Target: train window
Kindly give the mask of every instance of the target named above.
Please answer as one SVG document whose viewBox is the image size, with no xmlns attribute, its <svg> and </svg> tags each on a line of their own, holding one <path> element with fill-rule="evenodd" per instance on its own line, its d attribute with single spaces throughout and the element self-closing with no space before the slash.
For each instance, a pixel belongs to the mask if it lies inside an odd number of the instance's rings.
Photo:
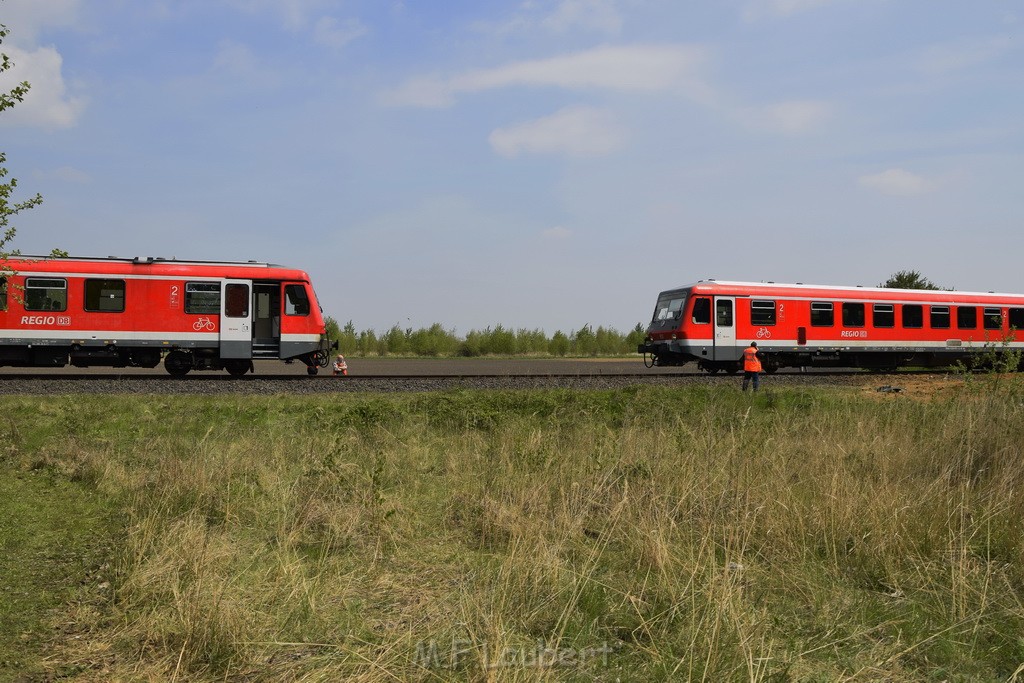
<svg viewBox="0 0 1024 683">
<path fill-rule="evenodd" d="M 873 326 L 877 328 L 890 328 L 895 326 L 895 317 L 894 306 L 891 304 L 874 304 L 872 309 L 873 317 Z"/>
<path fill-rule="evenodd" d="M 65 279 L 59 278 L 25 278 L 24 307 L 26 311 L 65 311 L 67 307 L 67 284 Z"/>
<path fill-rule="evenodd" d="M 225 286 L 225 301 L 224 312 L 227 317 L 238 318 L 245 318 L 249 317 L 249 286 L 245 284 L 230 283 Z"/>
<path fill-rule="evenodd" d="M 85 279 L 85 289 L 84 310 L 92 312 L 123 312 L 125 308 L 125 281 L 112 279 Z"/>
<path fill-rule="evenodd" d="M 844 327 L 863 327 L 865 323 L 865 305 L 862 303 L 856 303 L 848 302 L 842 304 L 842 323 Z"/>
<path fill-rule="evenodd" d="M 761 326 L 776 325 L 776 301 L 753 300 L 751 303 L 751 324 Z"/>
<path fill-rule="evenodd" d="M 957 306 L 957 325 L 958 329 L 977 329 L 977 307 L 969 306 Z"/>
<path fill-rule="evenodd" d="M 811 302 L 811 325 L 818 327 L 830 327 L 834 325 L 834 307 L 832 302 Z"/>
<path fill-rule="evenodd" d="M 711 302 L 709 298 L 701 297 L 695 299 L 692 314 L 692 322 L 696 324 L 709 324 L 711 321 Z"/>
<path fill-rule="evenodd" d="M 1024 330 L 1024 308 L 1009 308 L 1009 324 L 1012 329 L 1019 331 Z"/>
<path fill-rule="evenodd" d="M 732 301 L 727 299 L 721 299 L 716 302 L 716 323 L 718 327 L 731 327 L 733 324 L 733 310 Z"/>
<path fill-rule="evenodd" d="M 991 330 L 998 330 L 1002 328 L 1002 316 L 1000 308 L 992 308 L 986 307 L 984 310 L 984 329 Z"/>
<path fill-rule="evenodd" d="M 950 327 L 950 311 L 948 306 L 930 306 L 930 327 L 934 329 L 946 329 Z"/>
<path fill-rule="evenodd" d="M 285 290 L 286 301 L 285 310 L 286 315 L 299 316 L 304 316 L 309 315 L 310 309 L 310 304 L 304 285 L 292 284 L 286 285 Z"/>
<path fill-rule="evenodd" d="M 0 311 L 7 311 L 7 282 L 6 278 L 0 277 Z"/>
<path fill-rule="evenodd" d="M 655 315 L 654 321 L 675 320 L 681 317 L 685 297 L 677 297 L 679 298 L 665 299 L 659 301 Z M 296 285 L 289 285 L 289 287 L 299 287 Z"/>
<path fill-rule="evenodd" d="M 185 300 L 184 311 L 189 314 L 218 315 L 220 311 L 221 295 L 219 282 L 185 282 Z"/>
<path fill-rule="evenodd" d="M 922 306 L 918 305 L 905 304 L 901 306 L 902 312 L 902 323 L 904 328 L 919 328 L 923 327 L 923 311 Z"/>
</svg>

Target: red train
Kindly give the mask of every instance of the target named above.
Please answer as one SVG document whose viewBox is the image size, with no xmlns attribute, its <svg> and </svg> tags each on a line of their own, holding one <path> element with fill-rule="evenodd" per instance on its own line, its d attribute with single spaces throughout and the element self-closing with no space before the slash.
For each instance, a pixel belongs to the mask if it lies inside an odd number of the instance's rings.
<svg viewBox="0 0 1024 683">
<path fill-rule="evenodd" d="M 274 359 L 302 361 L 310 375 L 327 365 L 330 347 L 326 339 L 324 321 L 307 273 L 267 263 L 220 263 L 157 258 L 67 258 L 13 257 L 0 261 L 0 365 L 23 367 L 103 366 L 118 367 L 156 367 L 162 359 L 169 374 L 182 376 L 193 370 L 226 370 L 234 376 L 253 371 L 253 359 Z"/>
<path fill-rule="evenodd" d="M 941 367 L 976 358 L 981 354 L 1024 348 L 1024 295 L 943 291 L 700 280 L 696 283 L 660 293 L 645 342 L 637 347 L 648 365 L 674 366 L 696 361 L 700 368 L 710 373 L 739 371 L 742 350 L 754 340 L 759 344 L 767 373 L 782 367 L 852 367 L 884 370 L 907 366 Z"/>
</svg>

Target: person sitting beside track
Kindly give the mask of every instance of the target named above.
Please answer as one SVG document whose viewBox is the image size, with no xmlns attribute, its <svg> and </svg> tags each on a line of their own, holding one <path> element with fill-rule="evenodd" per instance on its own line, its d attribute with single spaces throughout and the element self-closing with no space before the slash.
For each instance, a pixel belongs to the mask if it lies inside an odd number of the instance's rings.
<svg viewBox="0 0 1024 683">
<path fill-rule="evenodd" d="M 333 365 L 333 376 L 347 376 L 348 372 L 347 363 L 343 355 L 339 354 L 336 359 Z"/>
</svg>

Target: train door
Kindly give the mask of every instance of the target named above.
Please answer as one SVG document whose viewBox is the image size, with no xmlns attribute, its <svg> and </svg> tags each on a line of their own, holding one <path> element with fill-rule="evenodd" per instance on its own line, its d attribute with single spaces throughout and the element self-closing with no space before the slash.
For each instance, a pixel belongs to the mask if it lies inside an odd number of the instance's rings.
<svg viewBox="0 0 1024 683">
<path fill-rule="evenodd" d="M 252 354 L 254 358 L 278 358 L 280 350 L 281 322 L 280 282 L 253 282 L 253 343 Z"/>
<path fill-rule="evenodd" d="M 735 308 L 735 297 L 715 297 L 715 320 L 714 361 L 736 361 L 735 353 L 736 341 Z"/>
<path fill-rule="evenodd" d="M 253 314 L 250 293 L 252 286 L 252 280 L 223 280 L 221 286 L 220 356 L 224 359 L 248 359 L 252 357 Z"/>
</svg>

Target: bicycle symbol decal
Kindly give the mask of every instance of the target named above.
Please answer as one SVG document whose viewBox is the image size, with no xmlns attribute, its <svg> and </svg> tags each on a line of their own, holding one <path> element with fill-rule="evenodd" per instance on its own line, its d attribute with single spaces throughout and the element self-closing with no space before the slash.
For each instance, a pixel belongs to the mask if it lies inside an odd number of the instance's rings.
<svg viewBox="0 0 1024 683">
<path fill-rule="evenodd" d="M 215 324 L 209 317 L 201 317 L 197 319 L 193 326 L 194 330 L 199 331 L 205 330 L 209 331 L 213 331 L 217 328 Z"/>
<path fill-rule="evenodd" d="M 757 332 L 756 335 L 758 339 L 771 339 L 771 332 L 765 327 L 760 327 Z"/>
</svg>

